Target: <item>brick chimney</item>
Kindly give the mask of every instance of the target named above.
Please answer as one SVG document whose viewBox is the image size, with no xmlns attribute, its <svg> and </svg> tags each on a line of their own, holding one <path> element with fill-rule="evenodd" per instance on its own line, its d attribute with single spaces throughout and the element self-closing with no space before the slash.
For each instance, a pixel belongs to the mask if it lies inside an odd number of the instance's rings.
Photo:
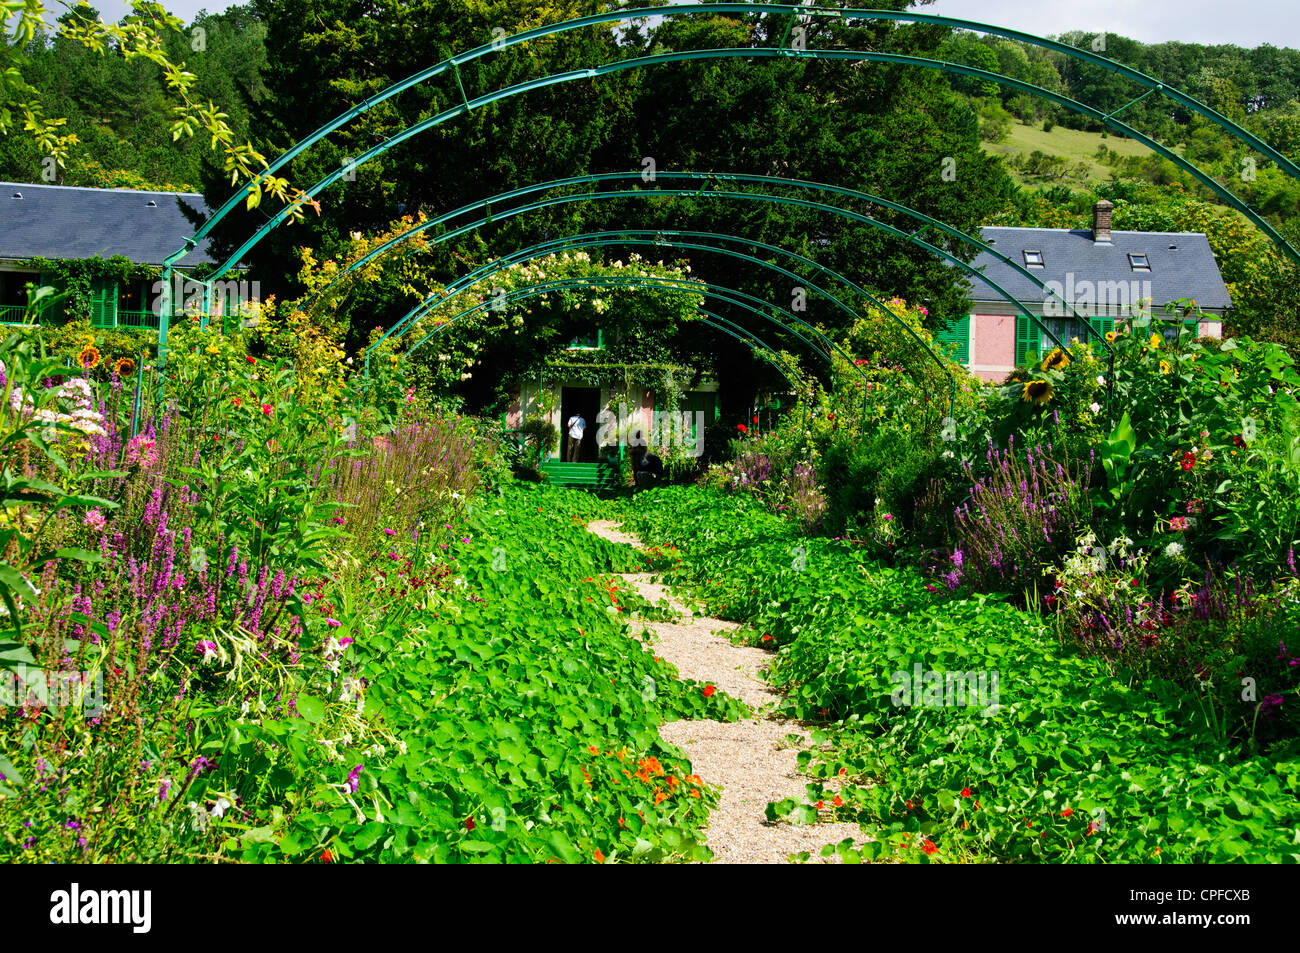
<svg viewBox="0 0 1300 953">
<path fill-rule="evenodd" d="M 1111 243 L 1111 229 L 1112 215 L 1114 204 L 1108 200 L 1103 199 L 1094 204 L 1093 215 L 1093 237 L 1094 243 Z"/>
</svg>

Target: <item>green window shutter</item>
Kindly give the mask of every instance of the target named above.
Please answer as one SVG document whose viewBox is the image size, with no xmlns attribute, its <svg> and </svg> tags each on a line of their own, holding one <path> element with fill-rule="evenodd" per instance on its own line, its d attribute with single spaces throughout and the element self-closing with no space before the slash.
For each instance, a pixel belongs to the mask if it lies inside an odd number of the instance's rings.
<svg viewBox="0 0 1300 953">
<path fill-rule="evenodd" d="M 1113 317 L 1103 316 L 1090 318 L 1088 322 L 1092 333 L 1092 341 L 1100 341 L 1104 339 L 1106 333 L 1114 330 L 1115 321 Z"/>
<path fill-rule="evenodd" d="M 945 345 L 955 344 L 957 346 L 955 358 L 959 364 L 968 365 L 970 361 L 969 349 L 970 337 L 970 315 L 964 315 L 958 319 L 948 322 L 938 333 L 938 340 Z"/>
<path fill-rule="evenodd" d="M 1040 340 L 1041 330 L 1037 322 L 1024 315 L 1018 315 L 1016 319 L 1016 336 L 1015 363 L 1018 367 L 1023 366 L 1031 360 L 1037 361 L 1041 345 Z"/>
<path fill-rule="evenodd" d="M 116 326 L 117 296 L 116 282 L 109 280 L 94 280 L 90 292 L 90 322 L 93 327 L 110 328 Z"/>
</svg>

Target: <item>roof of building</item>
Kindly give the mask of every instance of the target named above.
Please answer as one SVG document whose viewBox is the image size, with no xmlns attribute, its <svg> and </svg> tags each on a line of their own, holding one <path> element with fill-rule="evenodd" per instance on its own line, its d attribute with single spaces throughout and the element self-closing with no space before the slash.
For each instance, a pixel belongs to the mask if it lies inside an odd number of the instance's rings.
<svg viewBox="0 0 1300 953">
<path fill-rule="evenodd" d="M 210 212 L 201 195 L 194 193 L 156 192 L 0 182 L 0 260 L 22 260 L 30 258 L 68 259 L 105 258 L 119 255 L 141 264 L 161 265 L 166 257 L 180 249 Z M 206 239 L 177 262 L 179 268 L 188 268 L 211 260 Z M 186 218 L 185 209 L 197 214 L 197 219 Z"/>
<path fill-rule="evenodd" d="M 1204 311 L 1219 311 L 1231 308 L 1231 300 L 1205 234 L 1197 233 L 1142 232 L 1113 230 L 1110 242 L 1093 242 L 1093 231 L 1013 227 L 983 227 L 983 240 L 1045 283 L 1056 282 L 1052 290 L 1075 288 L 1074 302 L 1081 301 L 1081 283 L 1120 282 L 1148 282 L 1155 311 L 1170 301 L 1193 298 Z M 986 252 L 981 252 L 971 263 L 1023 303 L 1042 303 L 1044 291 L 1022 274 Z M 1006 299 L 983 282 L 971 278 L 972 300 L 1002 302 Z M 1042 267 L 1031 267 L 1026 252 L 1039 252 Z M 1141 270 L 1142 259 L 1133 256 L 1144 256 L 1150 270 Z"/>
</svg>

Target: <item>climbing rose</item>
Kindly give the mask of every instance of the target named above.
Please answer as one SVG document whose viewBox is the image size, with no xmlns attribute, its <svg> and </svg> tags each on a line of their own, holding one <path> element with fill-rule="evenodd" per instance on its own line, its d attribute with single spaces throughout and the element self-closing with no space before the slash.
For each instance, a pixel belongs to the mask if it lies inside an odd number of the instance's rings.
<svg viewBox="0 0 1300 953">
<path fill-rule="evenodd" d="M 742 433 L 747 433 L 747 428 L 745 424 L 738 424 L 737 429 Z"/>
</svg>

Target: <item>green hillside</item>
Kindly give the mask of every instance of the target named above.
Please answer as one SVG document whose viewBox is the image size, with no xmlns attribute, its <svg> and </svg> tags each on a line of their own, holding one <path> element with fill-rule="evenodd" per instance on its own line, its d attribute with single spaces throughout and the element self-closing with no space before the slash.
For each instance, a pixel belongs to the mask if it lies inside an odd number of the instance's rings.
<svg viewBox="0 0 1300 953">
<path fill-rule="evenodd" d="M 1008 137 L 1000 142 L 983 141 L 984 151 L 1004 157 L 1008 164 L 1008 170 L 1020 184 L 1041 184 L 1048 181 L 1095 182 L 1109 179 L 1114 169 L 1098 160 L 1098 147 L 1103 146 L 1123 157 L 1145 159 L 1152 154 L 1148 148 L 1133 140 L 1057 126 L 1045 132 L 1041 124 L 1026 124 L 1016 121 L 1010 124 Z M 1050 174 L 1034 174 L 1017 167 L 1013 161 L 1018 157 L 1029 157 L 1036 151 L 1065 160 L 1064 167 Z"/>
</svg>

